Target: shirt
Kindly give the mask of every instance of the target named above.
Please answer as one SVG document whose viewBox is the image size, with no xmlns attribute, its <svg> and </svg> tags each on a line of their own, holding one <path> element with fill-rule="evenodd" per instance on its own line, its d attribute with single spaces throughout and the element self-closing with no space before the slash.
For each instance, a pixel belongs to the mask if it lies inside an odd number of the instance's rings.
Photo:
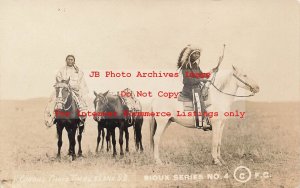
<svg viewBox="0 0 300 188">
<path fill-rule="evenodd" d="M 64 80 L 68 80 L 70 77 L 70 81 L 69 83 L 72 89 L 79 92 L 81 95 L 85 95 L 88 93 L 88 89 L 85 81 L 83 72 L 80 69 L 77 73 L 74 67 L 71 67 L 67 65 L 60 69 L 56 76 L 56 77 L 59 81 Z"/>
</svg>

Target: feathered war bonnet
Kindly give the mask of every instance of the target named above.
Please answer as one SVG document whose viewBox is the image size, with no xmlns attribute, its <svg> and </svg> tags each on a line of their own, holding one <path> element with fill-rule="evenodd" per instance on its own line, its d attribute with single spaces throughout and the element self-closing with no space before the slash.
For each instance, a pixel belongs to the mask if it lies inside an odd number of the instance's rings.
<svg viewBox="0 0 300 188">
<path fill-rule="evenodd" d="M 177 66 L 178 69 L 182 69 L 183 67 L 187 68 L 189 66 L 191 69 L 192 67 L 192 63 L 196 61 L 198 58 L 193 60 L 192 58 L 192 54 L 197 52 L 201 54 L 201 49 L 196 47 L 190 46 L 192 45 L 187 45 L 181 52 L 178 59 Z"/>
</svg>

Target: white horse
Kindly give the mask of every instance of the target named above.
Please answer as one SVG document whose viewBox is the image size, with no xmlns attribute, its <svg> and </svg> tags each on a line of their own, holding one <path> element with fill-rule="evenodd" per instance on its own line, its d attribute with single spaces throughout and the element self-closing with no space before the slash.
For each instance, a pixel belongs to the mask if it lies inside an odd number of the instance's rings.
<svg viewBox="0 0 300 188">
<path fill-rule="evenodd" d="M 239 97 L 236 95 L 238 88 L 242 88 L 250 91 L 252 96 L 259 91 L 259 86 L 251 79 L 245 74 L 238 70 L 236 67 L 232 66 L 232 70 L 228 71 L 220 71 L 216 74 L 215 81 L 213 84 L 216 88 L 210 85 L 209 94 L 211 105 L 206 111 L 213 112 L 218 112 L 218 116 L 211 118 L 212 122 L 212 130 L 213 134 L 212 139 L 212 151 L 213 163 L 217 165 L 225 164 L 225 161 L 221 157 L 221 153 L 220 151 L 222 134 L 224 126 L 224 120 L 227 118 L 222 114 L 225 112 L 229 112 L 231 104 L 233 103 L 234 97 Z M 183 112 L 183 105 L 180 101 L 161 98 L 155 98 L 152 102 L 151 108 L 152 112 L 164 111 L 165 112 L 171 112 L 172 117 L 155 117 L 151 118 L 150 125 L 150 140 L 151 148 L 153 152 L 156 163 L 162 164 L 159 155 L 159 148 L 160 140 L 168 126 L 172 123 L 176 123 L 185 127 L 190 128 L 195 128 L 195 118 L 190 116 L 188 117 L 183 117 L 177 116 L 177 111 Z M 247 97 L 245 96 L 239 96 L 242 97 Z"/>
</svg>

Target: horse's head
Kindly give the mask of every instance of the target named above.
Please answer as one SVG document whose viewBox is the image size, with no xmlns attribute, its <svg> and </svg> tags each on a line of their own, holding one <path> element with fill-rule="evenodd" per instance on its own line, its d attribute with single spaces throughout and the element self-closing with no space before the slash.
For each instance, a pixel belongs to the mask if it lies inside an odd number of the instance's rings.
<svg viewBox="0 0 300 188">
<path fill-rule="evenodd" d="M 64 110 L 69 96 L 70 96 L 71 92 L 71 89 L 69 84 L 70 78 L 67 80 L 61 80 L 61 81 L 56 78 L 56 84 L 54 85 L 56 92 L 56 102 L 55 109 L 58 110 Z"/>
<path fill-rule="evenodd" d="M 108 100 L 107 95 L 109 91 L 106 92 L 102 94 L 102 93 L 97 94 L 94 90 L 94 94 L 96 98 L 95 97 L 94 102 L 95 112 L 104 112 L 109 110 L 109 104 Z M 94 120 L 99 122 L 101 120 L 102 116 L 93 116 Z"/>
<path fill-rule="evenodd" d="M 254 94 L 259 92 L 259 87 L 257 83 L 246 74 L 244 73 L 236 67 L 232 65 L 233 71 L 233 75 L 236 79 L 235 78 L 237 86 L 247 90 L 253 93 Z"/>
</svg>

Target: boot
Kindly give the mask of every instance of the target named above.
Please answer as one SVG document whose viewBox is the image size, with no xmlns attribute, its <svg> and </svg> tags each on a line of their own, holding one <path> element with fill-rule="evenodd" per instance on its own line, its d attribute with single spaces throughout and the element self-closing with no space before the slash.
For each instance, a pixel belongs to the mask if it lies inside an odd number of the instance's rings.
<svg viewBox="0 0 300 188">
<path fill-rule="evenodd" d="M 206 126 L 203 127 L 204 132 L 205 131 L 209 131 L 210 130 L 211 132 L 212 128 L 212 125 L 210 120 L 207 116 L 206 118 Z"/>
</svg>

